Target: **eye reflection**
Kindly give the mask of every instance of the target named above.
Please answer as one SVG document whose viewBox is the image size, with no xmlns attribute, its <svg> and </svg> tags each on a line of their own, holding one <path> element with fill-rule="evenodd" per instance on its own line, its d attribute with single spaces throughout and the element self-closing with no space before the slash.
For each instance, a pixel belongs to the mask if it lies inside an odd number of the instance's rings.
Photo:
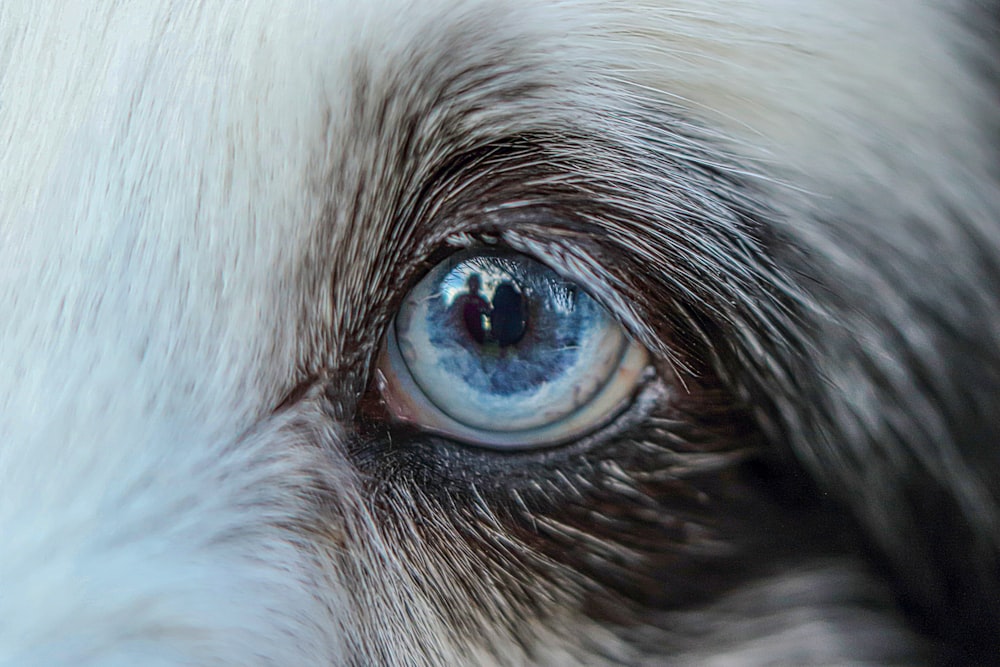
<svg viewBox="0 0 1000 667">
<path fill-rule="evenodd" d="M 467 291 L 454 296 L 449 308 L 460 317 L 467 333 L 478 344 L 495 345 L 502 348 L 517 344 L 523 337 L 527 327 L 528 317 L 525 298 L 520 289 L 513 280 L 505 280 L 497 285 L 489 299 L 481 293 L 481 279 L 479 273 L 471 273 L 467 280 Z M 449 297 L 443 298 L 447 304 Z"/>
<path fill-rule="evenodd" d="M 487 446 L 528 446 L 556 440 L 568 433 L 595 427 L 621 409 L 633 392 L 646 358 L 644 349 L 629 340 L 619 323 L 584 291 L 535 260 L 516 253 L 492 250 L 459 253 L 434 268 L 411 292 L 398 314 L 386 345 L 383 396 L 404 420 Z"/>
</svg>

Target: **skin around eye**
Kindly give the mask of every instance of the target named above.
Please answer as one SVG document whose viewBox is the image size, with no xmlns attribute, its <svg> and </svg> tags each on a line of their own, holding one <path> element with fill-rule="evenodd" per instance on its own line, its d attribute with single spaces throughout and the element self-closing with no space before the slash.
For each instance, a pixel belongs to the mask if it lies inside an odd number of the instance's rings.
<svg viewBox="0 0 1000 667">
<path fill-rule="evenodd" d="M 385 404 L 397 419 L 473 444 L 502 448 L 545 446 L 576 438 L 604 425 L 630 403 L 648 360 L 644 347 L 630 340 L 618 321 L 583 290 L 540 263 L 521 254 L 493 250 L 460 252 L 436 266 L 408 295 L 389 331 L 376 380 Z"/>
</svg>

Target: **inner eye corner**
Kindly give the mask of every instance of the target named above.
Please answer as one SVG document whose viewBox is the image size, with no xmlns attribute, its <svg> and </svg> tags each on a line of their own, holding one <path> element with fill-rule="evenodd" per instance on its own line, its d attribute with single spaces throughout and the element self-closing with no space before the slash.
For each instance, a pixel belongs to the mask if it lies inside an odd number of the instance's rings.
<svg viewBox="0 0 1000 667">
<path fill-rule="evenodd" d="M 410 289 L 388 327 L 376 365 L 372 389 L 377 393 L 386 419 L 472 446 L 501 450 L 521 450 L 555 446 L 582 438 L 606 427 L 629 408 L 648 376 L 649 353 L 628 335 L 620 321 L 583 288 L 527 254 L 500 245 L 460 249 L 441 260 Z"/>
</svg>

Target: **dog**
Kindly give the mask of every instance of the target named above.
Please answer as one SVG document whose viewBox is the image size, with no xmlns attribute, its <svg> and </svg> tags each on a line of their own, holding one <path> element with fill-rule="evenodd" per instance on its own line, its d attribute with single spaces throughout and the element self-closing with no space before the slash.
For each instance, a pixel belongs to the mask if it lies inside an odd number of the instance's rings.
<svg viewBox="0 0 1000 667">
<path fill-rule="evenodd" d="M 405 665 L 992 665 L 1000 648 L 1000 6 L 992 0 L 578 0 L 317 0 L 299 3 L 211 0 L 83 0 L 71 3 L 5 0 L 0 7 L 0 658 L 2 667 Z"/>
</svg>

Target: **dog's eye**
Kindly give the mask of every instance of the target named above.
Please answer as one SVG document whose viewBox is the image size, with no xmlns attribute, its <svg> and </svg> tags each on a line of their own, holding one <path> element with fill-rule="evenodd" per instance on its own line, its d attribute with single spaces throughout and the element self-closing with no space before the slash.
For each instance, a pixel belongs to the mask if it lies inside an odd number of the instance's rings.
<svg viewBox="0 0 1000 667">
<path fill-rule="evenodd" d="M 389 331 L 380 367 L 379 389 L 387 406 L 396 418 L 474 445 L 502 448 L 545 446 L 578 437 L 604 425 L 627 405 L 639 382 L 648 357 L 643 347 L 630 339 L 616 319 L 577 285 L 540 263 L 521 254 L 501 251 L 470 252 L 457 253 L 434 268 L 407 296 Z"/>
</svg>

